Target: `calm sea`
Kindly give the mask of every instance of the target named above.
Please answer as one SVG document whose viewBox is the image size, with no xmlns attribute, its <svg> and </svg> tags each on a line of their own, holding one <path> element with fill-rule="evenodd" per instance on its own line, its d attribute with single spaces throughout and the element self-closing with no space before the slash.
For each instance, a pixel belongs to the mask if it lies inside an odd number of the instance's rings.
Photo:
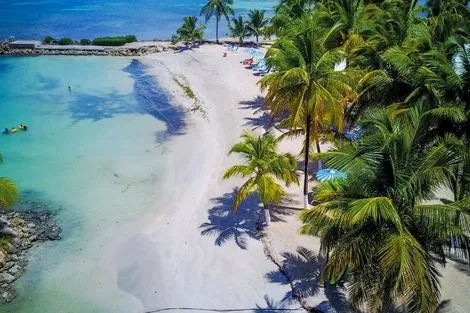
<svg viewBox="0 0 470 313">
<path fill-rule="evenodd" d="M 180 24 L 183 17 L 190 15 L 199 15 L 200 9 L 205 0 L 86 0 L 0 0 L 0 39 L 11 36 L 27 39 L 41 39 L 48 34 L 57 37 L 70 37 L 76 40 L 101 36 L 131 34 L 136 34 L 139 39 L 169 39 Z M 256 8 L 271 11 L 277 0 L 235 0 L 234 6 L 237 14 L 245 15 L 250 9 Z M 213 23 L 209 23 L 206 33 L 207 38 L 213 38 L 215 32 Z M 228 29 L 223 21 L 220 35 L 224 37 Z"/>
</svg>

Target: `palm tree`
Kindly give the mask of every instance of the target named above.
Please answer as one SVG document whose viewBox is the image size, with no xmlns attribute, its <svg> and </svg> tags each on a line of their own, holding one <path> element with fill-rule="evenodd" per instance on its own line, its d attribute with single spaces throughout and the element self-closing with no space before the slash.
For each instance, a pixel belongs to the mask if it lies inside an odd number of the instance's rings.
<svg viewBox="0 0 470 313">
<path fill-rule="evenodd" d="M 232 25 L 229 26 L 230 31 L 230 36 L 235 37 L 233 38 L 238 38 L 240 46 L 243 45 L 244 38 L 247 36 L 247 29 L 246 22 L 244 21 L 242 16 L 237 17 L 239 18 L 233 18 L 232 21 Z"/>
<path fill-rule="evenodd" d="M 322 183 L 316 191 L 315 198 L 320 204 L 301 213 L 302 226 L 301 233 L 321 236 L 321 251 L 330 254 L 324 269 L 324 278 L 334 284 L 344 279 L 348 281 L 349 300 L 357 307 L 366 306 L 369 312 L 384 312 L 387 304 L 399 302 L 406 305 L 408 313 L 434 313 L 439 304 L 439 274 L 436 264 L 445 265 L 447 253 L 453 248 L 460 251 L 460 256 L 468 262 L 470 250 L 470 198 L 462 199 L 458 202 L 431 204 L 427 202 L 446 181 L 446 176 L 463 162 L 460 156 L 452 151 L 443 140 L 436 138 L 430 139 L 425 132 L 429 127 L 426 117 L 429 111 L 425 111 L 422 106 L 416 106 L 399 114 L 389 114 L 386 109 L 375 109 L 365 114 L 362 123 L 365 133 L 358 142 L 337 142 L 334 150 L 314 156 L 327 160 L 327 165 L 345 172 L 348 179 Z"/>
<path fill-rule="evenodd" d="M 270 111 L 272 116 L 284 116 L 288 112 L 288 117 L 283 121 L 283 125 L 287 126 L 292 130 L 286 135 L 305 135 L 305 140 L 303 151 L 305 153 L 304 164 L 304 207 L 308 209 L 308 166 L 311 142 L 316 142 L 317 152 L 320 152 L 320 141 L 321 133 L 327 130 L 332 126 L 336 126 L 341 130 L 343 123 L 344 106 L 356 96 L 352 84 L 351 76 L 344 72 L 336 72 L 333 67 L 342 59 L 342 55 L 336 51 L 330 51 L 323 43 L 323 37 L 320 31 L 310 25 L 314 25 L 314 21 L 309 17 L 304 25 L 309 25 L 306 30 L 297 31 L 295 36 L 279 39 L 268 52 L 267 58 L 269 65 L 274 67 L 278 70 L 266 76 L 259 82 L 262 90 L 267 92 L 264 104 Z"/>
<path fill-rule="evenodd" d="M 250 11 L 248 15 L 249 19 L 247 23 L 247 27 L 249 31 L 250 35 L 254 36 L 256 37 L 256 41 L 257 45 L 259 41 L 259 36 L 261 35 L 264 28 L 268 23 L 268 19 L 265 18 L 265 12 L 266 11 L 262 10 L 255 9 Z"/>
<path fill-rule="evenodd" d="M 205 21 L 206 23 L 211 19 L 214 14 L 216 18 L 216 43 L 219 44 L 218 36 L 219 26 L 219 22 L 223 15 L 229 24 L 229 16 L 233 16 L 234 12 L 231 6 L 233 4 L 233 0 L 209 0 L 202 8 L 200 14 L 205 16 Z"/>
<path fill-rule="evenodd" d="M 245 164 L 234 165 L 225 172 L 223 178 L 227 179 L 234 176 L 240 176 L 248 179 L 239 189 L 233 204 L 233 210 L 236 211 L 240 204 L 252 194 L 257 191 L 264 208 L 265 218 L 266 224 L 269 225 L 271 220 L 269 209 L 269 204 L 278 204 L 282 198 L 286 194 L 281 185 L 277 184 L 277 180 L 281 180 L 288 185 L 292 183 L 298 184 L 298 176 L 296 175 L 297 161 L 290 153 L 280 154 L 277 151 L 277 142 L 275 138 L 271 133 L 268 132 L 263 135 L 256 137 L 248 132 L 242 135 L 242 141 L 234 145 L 231 149 L 229 153 L 237 153 L 241 155 L 245 162 Z"/>
<path fill-rule="evenodd" d="M 177 30 L 177 35 L 178 40 L 188 42 L 192 45 L 196 42 L 202 41 L 204 34 L 205 25 L 197 26 L 198 18 L 194 16 L 188 16 L 184 17 L 184 21 L 182 26 Z"/>
<path fill-rule="evenodd" d="M 19 192 L 16 186 L 13 182 L 8 179 L 4 177 L 0 177 L 0 209 L 9 209 L 15 204 L 19 197 Z M 0 164 L 3 163 L 3 159 L 1 153 L 0 156 Z"/>
</svg>

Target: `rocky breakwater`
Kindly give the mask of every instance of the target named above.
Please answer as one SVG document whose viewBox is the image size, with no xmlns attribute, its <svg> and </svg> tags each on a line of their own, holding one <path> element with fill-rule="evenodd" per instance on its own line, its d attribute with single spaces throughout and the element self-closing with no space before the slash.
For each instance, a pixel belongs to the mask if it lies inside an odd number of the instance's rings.
<svg viewBox="0 0 470 313">
<path fill-rule="evenodd" d="M 93 47 L 87 46 L 79 47 L 81 46 L 61 47 L 56 48 L 48 46 L 43 46 L 33 49 L 13 49 L 9 47 L 7 43 L 0 43 L 0 55 L 24 56 L 47 55 L 61 55 L 84 56 L 143 56 L 158 53 L 173 48 L 166 44 L 158 44 L 127 47 L 126 46 L 118 47 L 110 47 L 97 49 L 93 49 Z"/>
<path fill-rule="evenodd" d="M 27 255 L 30 248 L 42 242 L 50 240 L 60 240 L 61 229 L 53 220 L 50 213 L 42 212 L 23 212 L 19 213 L 11 212 L 9 213 L 0 213 L 0 304 L 6 303 L 11 301 L 16 297 L 16 293 L 12 284 L 16 280 L 23 274 L 27 265 L 28 259 Z"/>
</svg>

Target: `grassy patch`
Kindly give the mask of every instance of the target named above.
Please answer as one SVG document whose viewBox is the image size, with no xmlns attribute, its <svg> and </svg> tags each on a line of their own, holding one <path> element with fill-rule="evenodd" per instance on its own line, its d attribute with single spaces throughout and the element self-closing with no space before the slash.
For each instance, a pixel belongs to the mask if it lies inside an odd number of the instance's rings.
<svg viewBox="0 0 470 313">
<path fill-rule="evenodd" d="M 186 96 L 191 99 L 194 100 L 194 104 L 186 111 L 191 112 L 198 112 L 202 114 L 204 118 L 206 117 L 206 113 L 199 100 L 189 85 L 187 85 L 180 80 L 175 76 L 173 74 L 173 79 L 177 85 L 181 88 Z"/>
</svg>

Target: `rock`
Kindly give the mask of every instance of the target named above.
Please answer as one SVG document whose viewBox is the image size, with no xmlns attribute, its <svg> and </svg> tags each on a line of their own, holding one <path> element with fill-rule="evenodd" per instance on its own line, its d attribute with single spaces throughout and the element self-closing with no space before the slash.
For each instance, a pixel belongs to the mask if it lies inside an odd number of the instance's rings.
<svg viewBox="0 0 470 313">
<path fill-rule="evenodd" d="M 18 236 L 18 233 L 13 230 L 12 228 L 8 227 L 3 227 L 0 231 L 0 233 L 7 235 L 14 236 Z"/>
<path fill-rule="evenodd" d="M 15 265 L 9 269 L 8 272 L 10 274 L 16 277 L 18 277 L 21 273 L 22 270 L 20 266 L 19 265 Z"/>
<path fill-rule="evenodd" d="M 6 253 L 2 250 L 0 248 L 0 267 L 4 265 L 5 265 L 6 261 L 7 261 L 7 257 Z"/>
<path fill-rule="evenodd" d="M 33 235 L 29 237 L 29 239 L 32 243 L 33 242 L 37 240 L 37 236 L 35 235 Z"/>
<path fill-rule="evenodd" d="M 33 223 L 28 223 L 27 226 L 29 228 L 34 228 L 37 226 Z"/>
<path fill-rule="evenodd" d="M 9 283 L 13 282 L 16 278 L 12 275 L 8 273 L 0 273 L 0 282 L 5 282 Z"/>
<path fill-rule="evenodd" d="M 11 262 L 7 262 L 5 265 L 5 268 L 8 269 L 9 269 L 15 265 L 15 262 L 13 261 L 9 261 Z"/>
<path fill-rule="evenodd" d="M 15 254 L 11 254 L 10 256 L 9 254 L 9 259 L 13 261 L 17 261 L 18 260 L 18 256 Z"/>
<path fill-rule="evenodd" d="M 47 238 L 50 240 L 57 240 L 61 238 L 60 236 L 61 230 L 59 226 L 55 225 L 53 225 L 49 230 L 47 234 Z"/>
</svg>

